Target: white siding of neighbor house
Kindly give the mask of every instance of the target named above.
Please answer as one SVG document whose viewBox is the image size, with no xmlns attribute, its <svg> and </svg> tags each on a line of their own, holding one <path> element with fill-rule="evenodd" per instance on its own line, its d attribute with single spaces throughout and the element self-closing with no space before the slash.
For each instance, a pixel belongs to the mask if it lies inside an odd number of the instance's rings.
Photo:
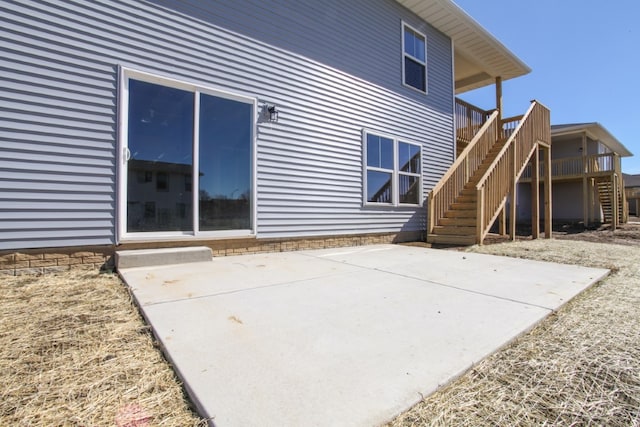
<svg viewBox="0 0 640 427">
<path fill-rule="evenodd" d="M 208 2 L 56 0 L 0 3 L 0 244 L 0 249 L 116 244 L 117 165 L 120 161 L 117 138 L 118 70 L 120 66 L 259 99 L 259 105 L 276 104 L 280 112 L 279 123 L 257 125 L 257 237 L 280 237 L 424 230 L 425 207 L 369 208 L 362 207 L 362 128 L 377 131 L 423 145 L 423 192 L 425 196 L 452 162 L 453 144 L 451 41 L 391 0 L 262 1 L 254 0 L 223 0 Z M 401 85 L 401 20 L 427 34 L 428 96 Z"/>
</svg>

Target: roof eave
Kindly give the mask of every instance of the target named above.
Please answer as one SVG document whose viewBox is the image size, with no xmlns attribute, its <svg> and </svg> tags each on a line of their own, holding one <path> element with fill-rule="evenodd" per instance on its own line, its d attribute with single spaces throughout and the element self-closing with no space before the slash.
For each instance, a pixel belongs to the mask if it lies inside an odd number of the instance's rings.
<svg viewBox="0 0 640 427">
<path fill-rule="evenodd" d="M 495 83 L 496 77 L 501 77 L 503 81 L 522 76 L 532 71 L 528 66 L 463 10 L 453 2 L 449 0 L 395 0 L 435 28 L 451 38 L 456 56 L 461 55 L 474 66 L 473 70 L 455 78 L 455 90 L 457 94 Z"/>
<path fill-rule="evenodd" d="M 557 136 L 576 135 L 584 132 L 589 135 L 592 139 L 600 141 L 615 153 L 622 157 L 629 157 L 634 155 L 628 149 L 603 126 L 599 123 L 595 122 L 565 126 L 551 130 L 552 137 Z"/>
</svg>

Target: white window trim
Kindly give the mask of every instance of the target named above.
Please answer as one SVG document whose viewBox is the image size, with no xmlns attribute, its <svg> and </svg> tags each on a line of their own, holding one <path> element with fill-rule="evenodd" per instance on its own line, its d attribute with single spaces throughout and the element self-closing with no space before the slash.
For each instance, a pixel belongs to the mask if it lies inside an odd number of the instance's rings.
<svg viewBox="0 0 640 427">
<path fill-rule="evenodd" d="M 116 154 L 117 163 L 116 174 L 117 180 L 116 229 L 116 243 L 139 241 L 159 241 L 243 237 L 256 236 L 257 222 L 257 135 L 258 105 L 257 98 L 238 94 L 141 71 L 120 66 L 118 76 L 118 150 Z M 189 232 L 180 231 L 164 232 L 127 232 L 127 174 L 128 138 L 129 94 L 128 83 L 130 79 L 134 79 L 178 89 L 194 92 L 194 121 L 193 162 L 195 170 L 193 176 L 198 176 L 198 140 L 199 134 L 196 130 L 199 123 L 199 93 L 207 94 L 246 103 L 253 106 L 251 149 L 252 187 L 251 220 L 250 229 L 209 231 L 200 231 L 199 226 L 196 207 L 198 203 L 199 185 L 198 180 L 193 179 L 192 183 L 193 203 L 193 231 Z"/>
<path fill-rule="evenodd" d="M 423 145 L 409 140 L 373 130 L 367 129 L 362 129 L 362 169 L 363 183 L 362 198 L 364 207 L 421 207 L 424 201 L 423 186 Z M 376 167 L 369 167 L 367 164 L 367 136 L 368 134 L 393 140 L 393 170 Z M 378 171 L 392 174 L 392 203 L 387 203 L 368 202 L 367 194 L 368 187 L 367 176 L 367 171 Z M 399 165 L 398 146 L 400 142 L 416 146 L 420 149 L 420 173 L 402 172 L 399 169 Z M 419 191 L 418 198 L 418 203 L 400 203 L 399 186 L 399 179 L 400 175 L 417 177 L 419 181 L 418 184 Z"/>
<path fill-rule="evenodd" d="M 426 35 L 412 26 L 408 24 L 404 21 L 401 21 L 401 44 L 402 52 L 401 59 L 402 75 L 401 77 L 402 81 L 402 85 L 424 95 L 428 94 L 428 79 L 427 56 L 427 39 Z M 405 56 L 425 66 L 425 90 L 423 91 L 413 86 L 406 83 L 405 64 Z M 422 61 L 409 54 L 405 53 L 405 28 L 407 28 L 419 35 L 423 37 L 425 42 L 425 51 L 424 53 L 425 61 Z"/>
</svg>

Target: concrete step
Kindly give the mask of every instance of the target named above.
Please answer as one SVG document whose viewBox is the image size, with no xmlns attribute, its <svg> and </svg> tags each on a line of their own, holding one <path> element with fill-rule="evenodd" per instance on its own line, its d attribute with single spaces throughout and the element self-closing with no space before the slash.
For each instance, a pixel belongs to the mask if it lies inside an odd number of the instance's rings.
<svg viewBox="0 0 640 427">
<path fill-rule="evenodd" d="M 179 264 L 208 261 L 212 261 L 212 252 L 210 248 L 206 247 L 186 247 L 184 248 L 169 248 L 153 249 L 131 250 L 116 251 L 115 256 L 115 265 L 117 269 L 141 267 L 158 266 L 173 264 Z"/>
</svg>

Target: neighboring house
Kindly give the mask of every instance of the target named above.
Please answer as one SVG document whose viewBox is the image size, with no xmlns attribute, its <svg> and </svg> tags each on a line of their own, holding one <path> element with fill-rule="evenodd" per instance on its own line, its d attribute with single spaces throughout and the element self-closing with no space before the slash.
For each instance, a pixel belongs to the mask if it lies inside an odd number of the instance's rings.
<svg viewBox="0 0 640 427">
<path fill-rule="evenodd" d="M 453 3 L 447 0 L 351 0 L 299 1 L 219 0 L 210 2 L 157 0 L 45 1 L 3 2 L 0 6 L 2 67 L 0 145 L 0 253 L 4 269 L 66 267 L 68 258 L 107 259 L 115 249 L 208 244 L 216 254 L 385 241 L 416 240 L 424 236 L 426 224 L 425 198 L 453 162 L 456 154 L 456 94 L 528 73 L 530 69 Z M 40 256 L 46 248 L 60 256 Z M 26 257 L 13 254 L 18 251 L 31 253 Z"/>
<path fill-rule="evenodd" d="M 621 169 L 621 158 L 632 155 L 626 147 L 598 123 L 571 124 L 553 125 L 551 131 L 552 139 L 551 164 L 553 191 L 553 219 L 558 222 L 581 222 L 588 226 L 593 224 L 608 223 L 614 226 L 627 221 L 623 176 Z M 526 219 L 531 217 L 531 204 L 530 179 L 532 170 L 529 166 L 520 180 L 517 204 L 519 219 Z"/>
<path fill-rule="evenodd" d="M 623 174 L 624 181 L 625 195 L 628 205 L 628 211 L 629 215 L 640 216 L 640 174 L 632 175 L 627 174 Z"/>
</svg>

